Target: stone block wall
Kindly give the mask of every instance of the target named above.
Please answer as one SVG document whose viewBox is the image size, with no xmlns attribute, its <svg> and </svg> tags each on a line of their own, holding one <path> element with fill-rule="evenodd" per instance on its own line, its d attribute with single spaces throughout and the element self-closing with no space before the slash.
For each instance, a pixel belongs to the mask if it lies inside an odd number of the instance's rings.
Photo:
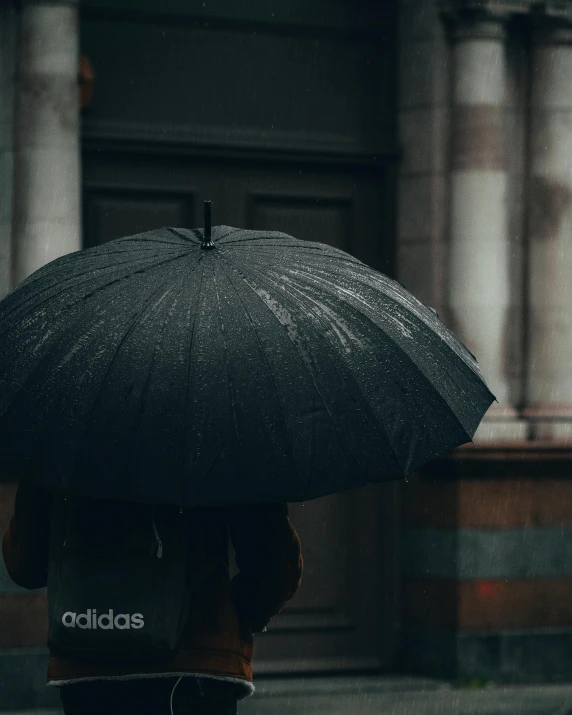
<svg viewBox="0 0 572 715">
<path fill-rule="evenodd" d="M 570 416 L 572 373 L 563 349 L 570 312 L 564 298 L 570 273 L 572 205 L 565 200 L 572 180 L 569 155 L 572 59 L 571 11 L 550 1 L 534 14 L 528 1 L 401 0 L 399 136 L 403 157 L 399 178 L 397 278 L 424 302 L 429 303 L 477 356 L 483 373 L 501 403 L 492 407 L 474 439 L 475 446 L 462 448 L 429 466 L 403 485 L 403 545 L 402 634 L 398 667 L 404 671 L 449 678 L 477 678 L 502 682 L 570 681 L 572 677 L 572 504 Z"/>
<path fill-rule="evenodd" d="M 399 660 L 401 670 L 439 677 L 515 683 L 570 681 L 572 653 L 572 508 L 571 451 L 546 444 L 526 445 L 489 444 L 487 448 L 460 448 L 451 458 L 438 460 L 409 480 L 403 489 L 403 535 L 402 635 Z"/>
</svg>

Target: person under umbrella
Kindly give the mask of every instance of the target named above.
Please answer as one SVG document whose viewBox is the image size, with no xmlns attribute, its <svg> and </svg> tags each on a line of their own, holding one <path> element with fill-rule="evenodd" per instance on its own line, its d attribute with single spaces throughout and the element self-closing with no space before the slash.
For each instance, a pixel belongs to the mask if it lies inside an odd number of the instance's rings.
<svg viewBox="0 0 572 715">
<path fill-rule="evenodd" d="M 56 259 L 30 276 L 0 303 L 0 468 L 46 490 L 101 504 L 140 504 L 165 514 L 159 529 L 151 512 L 155 557 L 148 567 L 159 569 L 170 561 L 162 556 L 165 530 L 183 521 L 183 510 L 194 515 L 187 523 L 203 524 L 188 541 L 197 544 L 210 523 L 229 524 L 240 571 L 231 586 L 238 620 L 219 624 L 227 635 L 246 624 L 247 651 L 241 650 L 242 680 L 248 680 L 249 629 L 255 633 L 297 591 L 303 570 L 299 540 L 288 519 L 287 501 L 302 501 L 385 480 L 404 477 L 442 453 L 471 440 L 494 397 L 483 380 L 476 359 L 436 315 L 399 284 L 341 250 L 276 232 L 248 231 L 220 225 L 211 232 L 208 210 L 205 230 L 164 228 L 125 238 Z M 74 616 L 55 599 L 49 605 L 57 627 L 50 636 L 63 653 Z M 75 548 L 64 531 L 49 541 L 64 553 L 48 558 L 54 585 Z M 142 665 L 123 672 L 120 662 L 106 668 L 145 680 Z M 103 643 L 100 628 L 82 634 L 95 650 Z M 145 651 L 144 630 L 121 631 Z M 167 637 L 154 639 L 156 645 L 178 641 L 176 623 Z M 82 624 L 101 623 L 91 610 L 82 615 Z M 199 633 L 203 616 L 187 625 L 193 634 Z M 222 526 L 205 541 L 221 540 Z M 99 519 L 98 524 L 115 524 L 122 519 Z M 90 669 L 73 671 L 76 682 Z M 75 525 L 89 522 L 76 514 Z M 7 557 L 14 559 L 8 537 Z M 250 535 L 241 541 L 240 528 Z"/>
<path fill-rule="evenodd" d="M 156 715 L 171 713 L 195 713 L 203 715 L 232 715 L 237 712 L 237 702 L 254 693 L 252 681 L 253 634 L 264 631 L 269 621 L 295 594 L 301 583 L 303 563 L 299 538 L 290 521 L 286 503 L 197 508 L 189 514 L 189 538 L 195 546 L 200 536 L 208 548 L 202 557 L 220 566 L 210 580 L 203 584 L 176 651 L 170 659 L 143 665 L 136 661 L 117 664 L 105 662 L 88 663 L 80 659 L 57 657 L 52 651 L 48 668 L 48 683 L 59 688 L 65 715 L 109 715 L 129 713 Z M 14 514 L 2 541 L 2 552 L 8 573 L 14 582 L 23 588 L 36 589 L 46 586 L 48 574 L 51 490 L 22 480 L 16 493 Z M 86 500 L 83 518 L 87 532 L 107 540 L 113 548 L 124 505 L 117 502 L 108 504 L 106 518 L 102 518 L 102 507 L 92 500 Z M 239 573 L 229 580 L 228 533 L 232 542 Z"/>
</svg>

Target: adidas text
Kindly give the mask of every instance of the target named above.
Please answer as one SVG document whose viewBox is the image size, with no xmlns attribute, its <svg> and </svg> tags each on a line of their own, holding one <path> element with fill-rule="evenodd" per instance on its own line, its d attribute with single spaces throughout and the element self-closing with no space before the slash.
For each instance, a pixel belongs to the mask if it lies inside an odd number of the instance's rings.
<svg viewBox="0 0 572 715">
<path fill-rule="evenodd" d="M 136 629 L 144 627 L 144 616 L 140 613 L 130 614 L 120 613 L 114 616 L 113 608 L 106 613 L 97 616 L 97 609 L 87 609 L 87 612 L 77 614 L 73 612 L 69 611 L 63 614 L 62 619 L 62 624 L 67 627 L 78 627 L 84 629 L 129 629 L 131 628 Z"/>
</svg>

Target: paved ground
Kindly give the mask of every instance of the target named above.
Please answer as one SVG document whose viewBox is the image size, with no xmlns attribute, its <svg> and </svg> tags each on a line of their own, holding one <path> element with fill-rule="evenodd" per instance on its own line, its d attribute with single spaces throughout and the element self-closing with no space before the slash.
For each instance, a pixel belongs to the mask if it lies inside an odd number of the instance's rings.
<svg viewBox="0 0 572 715">
<path fill-rule="evenodd" d="M 449 684 L 419 678 L 370 676 L 344 676 L 340 677 L 277 678 L 256 680 L 256 694 L 239 704 L 239 715 L 472 715 L 572 715 L 572 685 L 489 687 L 473 689 L 455 688 Z M 3 711 L 2 715 L 62 715 L 58 710 Z"/>
</svg>

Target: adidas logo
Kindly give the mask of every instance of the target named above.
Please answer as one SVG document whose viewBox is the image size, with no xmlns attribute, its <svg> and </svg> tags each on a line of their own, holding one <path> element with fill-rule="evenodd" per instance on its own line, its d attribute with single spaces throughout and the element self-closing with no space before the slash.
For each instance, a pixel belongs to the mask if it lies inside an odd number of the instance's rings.
<svg viewBox="0 0 572 715">
<path fill-rule="evenodd" d="M 98 616 L 96 609 L 87 609 L 86 613 L 77 614 L 73 612 L 69 611 L 63 614 L 62 619 L 62 624 L 67 627 L 86 629 L 131 629 L 129 628 L 138 629 L 144 627 L 144 616 L 140 613 L 130 614 L 120 613 L 114 616 L 113 608 L 106 613 Z"/>
</svg>

